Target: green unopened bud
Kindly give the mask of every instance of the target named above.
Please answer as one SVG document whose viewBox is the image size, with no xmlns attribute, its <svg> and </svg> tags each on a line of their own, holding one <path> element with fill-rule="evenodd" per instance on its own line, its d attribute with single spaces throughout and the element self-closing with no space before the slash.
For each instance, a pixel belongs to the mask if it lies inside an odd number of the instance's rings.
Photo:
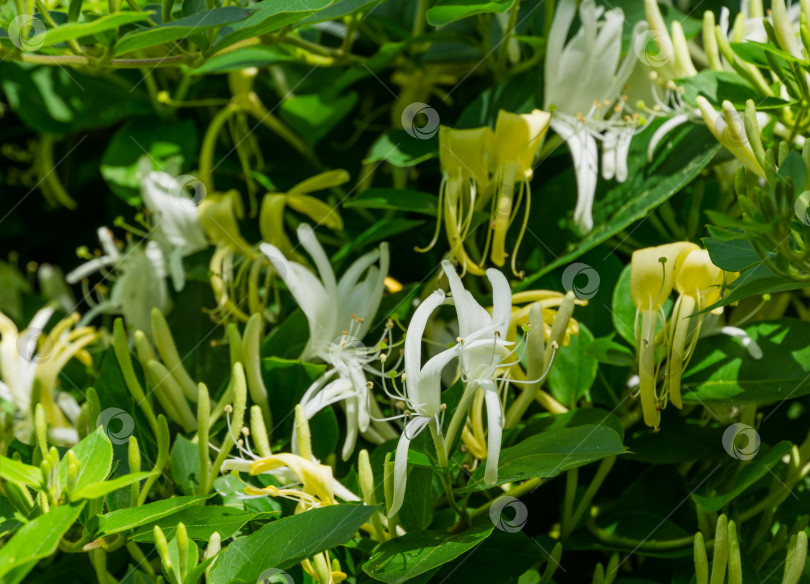
<svg viewBox="0 0 810 584">
<path fill-rule="evenodd" d="M 121 318 L 117 318 L 114 322 L 113 333 L 113 348 L 126 385 L 130 393 L 145 415 L 153 433 L 157 434 L 157 419 L 152 409 L 151 404 L 142 387 L 135 373 L 129 349 L 126 332 Z M 141 337 L 145 338 L 141 332 Z"/>
<path fill-rule="evenodd" d="M 313 561 L 316 577 L 316 578 L 320 584 L 328 584 L 332 582 L 331 572 L 331 568 L 325 556 L 327 552 L 321 553 L 314 556 Z"/>
<path fill-rule="evenodd" d="M 540 584 L 549 584 L 551 581 L 557 569 L 560 565 L 560 561 L 562 553 L 562 545 L 559 541 L 552 550 L 544 572 L 540 580 Z"/>
<path fill-rule="evenodd" d="M 391 452 L 386 454 L 383 467 L 384 473 L 384 490 L 386 513 L 387 515 L 390 510 L 394 499 L 394 462 L 391 458 Z M 392 537 L 395 533 L 391 533 Z"/>
<path fill-rule="evenodd" d="M 173 571 L 173 566 L 169 552 L 168 543 L 164 533 L 158 525 L 155 525 L 153 530 L 155 545 L 164 568 L 164 573 L 169 573 Z"/>
<path fill-rule="evenodd" d="M 800 531 L 792 540 L 788 552 L 783 580 L 783 584 L 798 584 L 803 572 L 807 556 L 808 542 L 808 538 L 804 531 Z"/>
<path fill-rule="evenodd" d="M 728 578 L 728 584 L 742 584 L 742 575 L 741 558 L 735 523 L 732 521 L 728 523 L 729 543 Z"/>
<path fill-rule="evenodd" d="M 368 505 L 375 505 L 374 481 L 373 472 L 370 463 L 368 451 L 364 449 L 360 451 L 358 459 L 358 473 L 360 486 L 364 502 Z"/>
<path fill-rule="evenodd" d="M 546 348 L 544 360 L 547 367 L 551 361 L 555 348 L 555 342 L 557 347 L 562 346 L 565 335 L 567 329 L 574 310 L 576 297 L 570 289 L 566 294 L 558 309 L 552 325 L 549 341 L 549 346 Z"/>
<path fill-rule="evenodd" d="M 134 436 L 130 436 L 128 443 L 128 455 L 129 473 L 137 473 L 141 471 L 141 456 L 137 438 Z M 136 506 L 140 492 L 140 482 L 135 482 L 130 487 L 130 498 L 132 506 Z"/>
<path fill-rule="evenodd" d="M 189 401 L 195 402 L 197 398 L 197 385 L 191 378 L 184 366 L 165 317 L 158 308 L 153 308 L 151 312 L 151 321 L 155 345 L 161 358 Z"/>
<path fill-rule="evenodd" d="M 243 353 L 242 359 L 245 369 L 248 390 L 252 401 L 261 408 L 264 420 L 268 426 L 272 427 L 272 419 L 268 399 L 268 393 L 262 378 L 260 346 L 261 342 L 263 319 L 260 314 L 256 313 L 251 316 L 246 325 L 241 345 Z"/>
<path fill-rule="evenodd" d="M 728 560 L 729 550 L 728 525 L 727 519 L 725 515 L 718 517 L 714 543 L 714 549 L 710 584 L 723 584 L 725 579 L 726 565 Z"/>
<path fill-rule="evenodd" d="M 210 413 L 210 402 L 209 393 L 205 384 L 200 383 L 198 387 L 197 414 L 198 446 L 198 454 L 200 469 L 200 476 L 205 477 L 209 471 L 209 435 Z M 202 486 L 204 481 L 200 481 Z"/>
<path fill-rule="evenodd" d="M 133 335 L 137 355 L 142 367 L 145 368 L 150 361 L 157 360 L 157 357 L 146 335 L 141 330 L 136 330 Z"/>
<path fill-rule="evenodd" d="M 801 58 L 801 56 L 791 21 L 788 16 L 786 6 L 784 0 L 772 0 L 771 11 L 771 19 L 778 44 L 782 50 L 797 58 Z"/>
<path fill-rule="evenodd" d="M 527 333 L 527 378 L 532 380 L 537 379 L 542 375 L 546 368 L 545 351 L 545 337 L 542 302 L 535 302 L 530 308 L 529 315 L 529 319 L 531 326 Z"/>
<path fill-rule="evenodd" d="M 710 68 L 718 71 L 723 70 L 723 65 L 720 56 L 717 42 L 715 34 L 715 20 L 713 11 L 707 9 L 704 13 L 702 39 L 703 37 L 704 48 Z"/>
<path fill-rule="evenodd" d="M 214 531 L 209 538 L 205 553 L 205 559 L 207 560 L 216 556 L 220 552 L 221 546 L 221 537 L 218 531 Z M 213 566 L 213 562 L 205 569 L 206 577 L 206 581 L 207 581 L 209 573 Z"/>
<path fill-rule="evenodd" d="M 24 516 L 28 516 L 34 508 L 34 501 L 26 487 L 17 483 L 10 481 L 4 482 L 5 496 L 15 509 Z"/>
<path fill-rule="evenodd" d="M 170 416 L 188 432 L 196 429 L 196 418 L 186 400 L 183 390 L 167 368 L 160 361 L 152 360 L 147 363 L 147 370 L 151 373 L 151 377 L 158 392 L 158 396 Z M 170 402 L 171 406 L 167 407 Z"/>
<path fill-rule="evenodd" d="M 694 539 L 694 550 L 695 578 L 696 584 L 709 584 L 709 566 L 703 536 L 701 532 L 697 532 Z"/>
<path fill-rule="evenodd" d="M 744 126 L 747 138 L 756 159 L 760 166 L 765 167 L 765 151 L 762 145 L 761 138 L 761 132 L 756 115 L 756 108 L 753 100 L 748 99 L 746 103 L 744 119 Z"/>
<path fill-rule="evenodd" d="M 35 431 L 38 445 L 42 454 L 43 458 L 46 458 L 48 453 L 47 434 L 47 423 L 44 408 L 42 404 L 38 403 L 35 408 Z"/>
<path fill-rule="evenodd" d="M 256 448 L 260 456 L 265 457 L 269 457 L 272 453 L 269 442 L 269 437 L 260 407 L 256 405 L 251 407 L 251 434 Z"/>
<path fill-rule="evenodd" d="M 605 584 L 605 572 L 604 567 L 601 563 L 597 563 L 593 576 L 592 581 L 593 584 Z"/>
<path fill-rule="evenodd" d="M 184 581 L 188 571 L 189 537 L 185 525 L 181 522 L 177 524 L 176 533 L 176 538 L 178 550 L 178 567 L 180 575 L 180 582 Z"/>
<path fill-rule="evenodd" d="M 310 427 L 303 407 L 300 403 L 295 406 L 295 425 L 298 449 L 301 457 L 311 461 L 312 455 L 311 438 Z"/>
<path fill-rule="evenodd" d="M 69 450 L 66 455 L 66 468 L 67 466 L 66 480 L 67 492 L 72 493 L 75 489 L 79 476 L 81 466 L 81 462 L 72 450 Z"/>
<path fill-rule="evenodd" d="M 229 341 L 229 351 L 231 364 L 232 368 L 236 363 L 240 363 L 244 364 L 244 358 L 243 353 L 242 340 L 236 323 L 230 322 L 226 328 Z"/>
</svg>

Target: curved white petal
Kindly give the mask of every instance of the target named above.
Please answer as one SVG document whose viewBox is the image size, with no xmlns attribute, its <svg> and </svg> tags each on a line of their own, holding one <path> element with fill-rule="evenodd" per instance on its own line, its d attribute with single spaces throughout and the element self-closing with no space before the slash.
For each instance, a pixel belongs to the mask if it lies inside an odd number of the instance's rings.
<svg viewBox="0 0 810 584">
<path fill-rule="evenodd" d="M 410 442 L 420 434 L 430 421 L 430 418 L 418 416 L 408 422 L 399 440 L 396 451 L 394 465 L 394 492 L 392 504 L 388 514 L 389 517 L 393 517 L 400 509 L 403 503 L 407 479 L 407 459 Z"/>
</svg>

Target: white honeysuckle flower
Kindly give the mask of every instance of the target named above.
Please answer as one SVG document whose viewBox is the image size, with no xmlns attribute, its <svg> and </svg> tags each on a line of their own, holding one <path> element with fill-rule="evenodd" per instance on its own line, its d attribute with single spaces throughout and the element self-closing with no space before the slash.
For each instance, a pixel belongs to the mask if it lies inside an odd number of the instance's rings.
<svg viewBox="0 0 810 584">
<path fill-rule="evenodd" d="M 484 480 L 489 484 L 496 483 L 503 425 L 503 413 L 494 377 L 498 369 L 504 366 L 504 361 L 514 353 L 510 348 L 514 343 L 506 341 L 512 310 L 512 293 L 506 277 L 496 269 L 486 270 L 493 290 L 493 306 L 491 314 L 473 298 L 472 294 L 465 289 L 452 264 L 443 260 L 442 266 L 448 278 L 458 318 L 460 335 L 458 347 L 462 380 L 466 385 L 458 407 L 465 409 L 478 388 L 484 389 L 484 397 L 487 410 L 487 456 Z"/>
<path fill-rule="evenodd" d="M 166 258 L 175 290 L 179 291 L 183 289 L 185 282 L 185 273 L 182 263 L 182 258 L 207 248 L 208 242 L 199 220 L 198 206 L 192 198 L 184 195 L 184 185 L 166 172 L 151 171 L 142 173 L 141 190 L 143 202 L 153 218 L 149 238 L 157 243 Z"/>
<path fill-rule="evenodd" d="M 622 91 L 636 63 L 632 50 L 621 59 L 623 11 L 617 7 L 606 12 L 592 0 L 582 0 L 579 9 L 581 26 L 569 41 L 569 32 L 577 12 L 576 0 L 562 0 L 557 7 L 548 40 L 545 64 L 545 109 L 552 112 L 551 127 L 569 146 L 576 173 L 578 196 L 573 221 L 584 234 L 593 228 L 592 209 L 598 174 L 597 139 L 604 142 L 602 166 L 603 177 L 623 182 L 627 177 L 627 155 L 631 139 L 641 129 L 637 114 L 629 115 Z M 632 47 L 636 37 L 646 31 L 647 24 L 641 21 L 633 28 Z"/>
<path fill-rule="evenodd" d="M 394 437 L 393 430 L 386 424 L 372 424 L 372 400 L 366 376 L 368 365 L 380 356 L 380 342 L 368 349 L 360 342 L 370 329 L 381 301 L 390 260 L 387 243 L 383 242 L 378 248 L 362 256 L 352 264 L 338 281 L 327 256 L 309 224 L 301 224 L 297 231 L 300 243 L 310 256 L 318 271 L 320 279 L 304 265 L 287 259 L 280 250 L 271 244 L 263 243 L 260 248 L 274 266 L 308 319 L 310 338 L 301 356 L 303 360 L 320 359 L 333 367 L 308 388 L 301 401 L 308 420 L 327 406 L 342 401 L 346 411 L 347 433 L 342 452 L 344 459 L 351 456 L 359 431 L 377 443 Z M 383 338 L 389 335 L 390 328 L 386 327 Z"/>
<path fill-rule="evenodd" d="M 36 312 L 26 329 L 19 331 L 13 321 L 0 311 L 0 398 L 12 404 L 15 412 L 14 430 L 17 439 L 29 443 L 34 433 L 34 408 L 33 397 L 35 389 L 38 393 L 37 403 L 42 404 L 48 426 L 50 438 L 58 445 L 70 446 L 78 442 L 78 433 L 75 426 L 81 408 L 69 393 L 57 392 L 59 373 L 71 359 L 76 358 L 89 366 L 93 360 L 84 349 L 98 338 L 98 333 L 91 327 L 76 326 L 80 316 L 74 312 L 53 326 L 49 332 L 44 332 L 55 311 L 57 303 L 53 301 Z"/>
<path fill-rule="evenodd" d="M 118 247 L 109 228 L 103 227 L 97 231 L 104 256 L 94 257 L 67 274 L 66 281 L 70 284 L 74 284 L 99 271 L 112 283 L 109 299 L 100 293 L 98 303 L 92 300 L 88 291 L 85 295 L 85 299 L 94 306 L 82 319 L 83 324 L 88 322 L 98 314 L 121 314 L 135 329 L 147 332 L 151 331 L 151 310 L 157 308 L 164 313 L 169 309 L 170 301 L 165 279 L 166 273 L 164 256 L 156 241 L 150 241 L 145 244 L 131 243 L 123 253 Z"/>
<path fill-rule="evenodd" d="M 391 397 L 403 400 L 411 418 L 406 424 L 396 449 L 394 469 L 394 494 L 389 516 L 394 516 L 400 509 L 404 499 L 407 477 L 407 461 L 410 442 L 415 438 L 430 424 L 434 424 L 434 432 L 441 434 L 441 425 L 440 415 L 443 409 L 441 402 L 441 376 L 445 366 L 459 355 L 456 347 L 447 349 L 432 357 L 422 367 L 422 345 L 424 332 L 431 314 L 445 301 L 445 293 L 441 290 L 436 290 L 418 306 L 408 326 L 405 339 L 404 358 L 405 375 L 403 377 L 404 395 Z"/>
</svg>

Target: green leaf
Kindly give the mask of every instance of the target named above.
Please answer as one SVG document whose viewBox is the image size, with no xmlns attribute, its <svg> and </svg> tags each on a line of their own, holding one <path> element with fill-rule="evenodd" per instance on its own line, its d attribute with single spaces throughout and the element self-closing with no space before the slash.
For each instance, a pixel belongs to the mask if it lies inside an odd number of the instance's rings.
<svg viewBox="0 0 810 584">
<path fill-rule="evenodd" d="M 599 362 L 620 367 L 633 367 L 635 360 L 633 351 L 628 347 L 613 340 L 613 334 L 608 337 L 596 338 L 588 347 L 585 354 L 595 359 Z"/>
<path fill-rule="evenodd" d="M 49 46 L 70 40 L 93 35 L 122 26 L 136 22 L 148 20 L 152 13 L 145 11 L 141 12 L 119 12 L 102 16 L 92 21 L 67 23 L 47 30 L 42 33 L 33 37 L 28 41 L 31 45 L 44 46 Z"/>
<path fill-rule="evenodd" d="M 64 535 L 77 520 L 85 503 L 77 505 L 65 505 L 53 507 L 46 513 L 34 519 L 19 529 L 5 544 L 0 550 L 0 581 L 9 584 L 20 581 L 35 565 L 37 560 L 53 555 L 57 551 L 59 543 Z M 15 569 L 12 579 L 5 576 Z"/>
<path fill-rule="evenodd" d="M 648 216 L 654 209 L 672 196 L 695 178 L 721 148 L 706 127 L 686 126 L 669 134 L 669 138 L 657 148 L 654 161 L 648 164 L 646 154 L 647 144 L 658 124 L 654 124 L 632 141 L 628 158 L 628 178 L 623 184 L 612 183 L 603 197 L 597 197 L 594 207 L 594 229 L 551 263 L 518 284 L 516 290 L 530 289 L 536 280 L 559 267 L 567 265 L 586 252 L 626 229 L 635 222 Z"/>
<path fill-rule="evenodd" d="M 222 551 L 209 575 L 208 584 L 254 584 L 261 573 L 270 568 L 287 569 L 316 554 L 349 541 L 360 527 L 378 510 L 374 507 L 355 505 L 333 505 L 314 509 L 269 523 L 251 535 L 235 540 Z"/>
<path fill-rule="evenodd" d="M 716 403 L 729 405 L 753 403 L 758 404 L 770 403 L 810 394 L 810 322 L 791 319 L 757 322 L 743 327 L 752 340 L 756 342 L 762 352 L 762 358 L 757 360 L 751 356 L 740 340 L 721 335 L 701 339 L 698 343 L 688 371 L 684 374 L 684 389 L 689 388 L 682 398 L 689 403 Z"/>
<path fill-rule="evenodd" d="M 163 119 L 138 119 L 127 123 L 116 132 L 103 154 L 100 167 L 100 171 L 113 193 L 131 205 L 140 207 L 141 201 L 139 170 L 139 160 L 145 156 L 151 161 L 153 170 L 162 170 L 179 176 L 183 168 L 189 166 L 196 155 L 198 140 L 195 124 L 190 120 L 178 123 Z"/>
<path fill-rule="evenodd" d="M 554 429 L 532 436 L 514 446 L 502 450 L 499 461 L 498 478 L 495 485 L 487 485 L 484 481 L 484 465 L 479 466 L 464 491 L 479 491 L 503 484 L 537 477 L 550 478 L 570 469 L 582 466 L 609 456 L 627 453 L 619 436 L 612 428 L 600 425 L 583 425 L 570 428 Z"/>
<path fill-rule="evenodd" d="M 788 291 L 801 289 L 806 287 L 806 282 L 798 281 L 775 273 L 764 263 L 760 263 L 742 272 L 739 277 L 728 285 L 729 292 L 711 306 L 704 310 L 708 311 L 757 295 Z"/>
<path fill-rule="evenodd" d="M 154 526 L 158 525 L 169 540 L 174 536 L 177 524 L 182 522 L 186 527 L 189 538 L 206 542 L 216 530 L 223 539 L 229 538 L 250 520 L 267 520 L 276 513 L 254 513 L 231 507 L 217 506 L 192 506 L 150 523 L 144 525 L 138 528 L 129 538 L 135 541 L 154 542 Z"/>
<path fill-rule="evenodd" d="M 435 217 L 437 213 L 437 204 L 438 198 L 432 194 L 409 189 L 377 188 L 371 188 L 357 195 L 342 206 L 347 207 L 381 209 L 413 212 L 425 214 Z"/>
<path fill-rule="evenodd" d="M 774 446 L 765 454 L 756 456 L 736 475 L 733 488 L 727 493 L 708 496 L 693 494 L 692 499 L 709 512 L 717 512 L 755 483 L 773 468 L 792 448 L 792 444 L 788 441 L 782 441 Z"/>
<path fill-rule="evenodd" d="M 390 584 L 401 584 L 415 577 L 437 568 L 483 543 L 495 528 L 488 522 L 484 525 L 479 525 L 457 534 L 435 531 L 424 531 L 410 532 L 382 544 L 377 548 L 371 558 L 363 566 L 363 571 L 375 579 Z"/>
<path fill-rule="evenodd" d="M 214 56 L 197 68 L 193 68 L 188 71 L 188 75 L 205 75 L 240 70 L 251 67 L 266 67 L 274 64 L 299 61 L 296 57 L 287 52 L 282 46 L 274 46 L 259 45 L 261 46 L 246 47 L 224 54 Z"/>
<path fill-rule="evenodd" d="M 577 401 L 587 393 L 596 378 L 598 363 L 597 359 L 589 355 L 588 351 L 594 340 L 593 335 L 584 324 L 579 322 L 579 335 L 570 335 L 569 345 L 560 347 L 548 377 L 548 384 L 553 396 L 562 403 L 570 407 L 574 407 Z"/>
<path fill-rule="evenodd" d="M 322 139 L 353 110 L 357 102 L 358 96 L 355 92 L 340 96 L 331 91 L 325 91 L 321 93 L 308 95 L 295 95 L 282 100 L 279 116 L 290 126 L 311 146 L 315 146 Z"/>
<path fill-rule="evenodd" d="M 789 103 L 783 99 L 772 97 L 761 97 L 757 91 L 739 75 L 733 72 L 725 71 L 704 70 L 693 76 L 677 80 L 677 85 L 684 87 L 683 100 L 692 105 L 696 105 L 696 98 L 700 95 L 704 96 L 713 104 L 721 104 L 724 100 L 728 100 L 738 109 L 744 109 L 746 101 L 751 99 L 756 102 L 758 110 L 783 107 Z"/>
<path fill-rule="evenodd" d="M 110 480 L 88 485 L 71 493 L 71 500 L 74 501 L 82 499 L 95 499 L 139 481 L 144 480 L 150 476 L 151 472 L 138 472 L 129 474 Z"/>
<path fill-rule="evenodd" d="M 712 263 L 716 266 L 724 270 L 732 272 L 740 272 L 762 262 L 762 258 L 758 255 L 749 241 L 745 239 L 740 239 L 722 240 L 711 237 L 702 240 L 710 256 Z"/>
<path fill-rule="evenodd" d="M 479 0 L 439 0 L 426 14 L 427 21 L 430 25 L 438 27 L 444 26 L 448 24 L 477 14 L 498 13 L 506 12 L 511 9 L 514 0 L 497 0 L 486 2 L 482 2 Z"/>
<path fill-rule="evenodd" d="M 73 68 L 46 66 L 37 66 L 13 62 L 2 62 L 0 66 L 0 87 L 11 108 L 27 126 L 42 134 L 64 135 L 87 129 L 107 127 L 128 116 L 150 115 L 155 112 L 144 90 L 134 91 L 130 83 L 112 83 L 104 75 L 86 75 Z M 70 146 L 78 146 L 85 138 L 80 138 Z M 66 160 L 71 163 L 75 156 Z"/>
<path fill-rule="evenodd" d="M 308 24 L 312 24 L 329 20 L 338 20 L 358 12 L 375 7 L 384 0 L 337 0 L 325 8 L 308 17 L 301 21 L 301 25 Z"/>
<path fill-rule="evenodd" d="M 109 475 L 112 468 L 113 456 L 113 448 L 111 443 L 103 429 L 99 428 L 82 440 L 71 449 L 80 463 L 77 478 L 73 486 L 73 491 L 69 494 L 72 498 L 84 488 L 105 480 Z M 58 475 L 60 484 L 64 490 L 67 484 L 67 456 L 63 456 L 58 465 Z"/>
<path fill-rule="evenodd" d="M 170 455 L 170 468 L 172 479 L 180 492 L 186 495 L 191 495 L 196 494 L 200 483 L 200 465 L 198 451 L 198 446 L 182 436 L 178 436 L 173 444 Z"/>
<path fill-rule="evenodd" d="M 330 5 L 333 0 L 265 0 L 253 6 L 256 11 L 247 19 L 223 29 L 214 43 L 215 51 L 219 51 L 240 41 L 257 36 L 269 34 L 286 27 L 292 26 L 302 21 L 307 17 Z"/>
<path fill-rule="evenodd" d="M 9 481 L 30 486 L 37 487 L 43 483 L 41 470 L 34 466 L 23 463 L 19 461 L 2 456 L 0 456 L 0 478 Z"/>
<path fill-rule="evenodd" d="M 372 147 L 368 157 L 364 160 L 364 164 L 385 161 L 397 167 L 408 167 L 438 156 L 438 142 L 435 136 L 424 139 L 413 137 L 403 130 L 391 130 L 378 138 Z"/>
<path fill-rule="evenodd" d="M 128 530 L 148 523 L 157 521 L 162 518 L 204 501 L 210 497 L 200 496 L 187 496 L 160 500 L 137 507 L 118 510 L 99 517 L 99 527 L 95 533 L 108 535 Z"/>
<path fill-rule="evenodd" d="M 250 12 L 241 8 L 233 6 L 225 6 L 216 8 L 152 27 L 130 32 L 121 37 L 115 47 L 115 56 L 163 44 L 182 41 L 192 35 L 244 20 L 250 16 Z"/>
</svg>

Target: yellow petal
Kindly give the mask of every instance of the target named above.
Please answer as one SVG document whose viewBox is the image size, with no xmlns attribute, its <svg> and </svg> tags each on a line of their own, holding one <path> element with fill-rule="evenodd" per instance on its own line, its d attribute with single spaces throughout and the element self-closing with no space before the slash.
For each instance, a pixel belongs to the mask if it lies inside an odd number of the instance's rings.
<svg viewBox="0 0 810 584">
<path fill-rule="evenodd" d="M 237 220 L 243 213 L 241 199 L 237 191 L 232 190 L 224 194 L 214 194 L 207 196 L 200 206 L 199 213 L 200 222 L 205 232 L 212 241 L 237 250 L 243 253 L 249 253 L 250 246 L 241 235 Z"/>
<path fill-rule="evenodd" d="M 673 278 L 678 269 L 683 257 L 691 251 L 699 249 L 697 245 L 690 242 L 678 242 L 637 250 L 633 253 L 631 263 L 631 279 L 630 284 L 632 297 L 636 307 L 645 310 L 659 310 L 671 293 L 673 285 Z"/>
<path fill-rule="evenodd" d="M 338 169 L 321 173 L 299 183 L 289 190 L 288 194 L 292 195 L 297 194 L 305 194 L 327 189 L 344 184 L 350 180 L 350 176 L 348 172 L 342 169 Z"/>
<path fill-rule="evenodd" d="M 318 224 L 333 230 L 342 230 L 343 223 L 337 207 L 334 207 L 312 196 L 303 194 L 289 194 L 287 200 L 287 206 L 296 211 L 306 215 Z"/>
<path fill-rule="evenodd" d="M 473 178 L 482 190 L 489 182 L 488 168 L 486 154 L 492 139 L 492 130 L 488 127 L 460 130 L 453 129 L 442 125 L 439 132 L 439 154 L 441 167 L 444 173 L 452 176 L 459 175 L 466 179 Z"/>
<path fill-rule="evenodd" d="M 691 296 L 696 298 L 700 296 L 704 298 L 704 306 L 715 303 L 719 298 L 724 277 L 723 271 L 712 263 L 707 250 L 698 249 L 688 253 L 684 258 L 675 279 L 674 287 L 679 293 Z"/>
<path fill-rule="evenodd" d="M 313 495 L 325 503 L 335 503 L 333 484 L 332 471 L 330 467 L 318 464 L 291 453 L 281 453 L 258 460 L 251 465 L 250 475 L 256 475 L 282 467 L 287 467 L 295 474 L 304 486 L 304 491 Z"/>
<path fill-rule="evenodd" d="M 496 167 L 514 162 L 518 163 L 520 171 L 525 178 L 531 178 L 534 158 L 542 143 L 549 126 L 551 114 L 542 110 L 536 109 L 528 114 L 516 114 L 500 110 L 496 122 L 492 148 L 493 162 Z"/>
</svg>

